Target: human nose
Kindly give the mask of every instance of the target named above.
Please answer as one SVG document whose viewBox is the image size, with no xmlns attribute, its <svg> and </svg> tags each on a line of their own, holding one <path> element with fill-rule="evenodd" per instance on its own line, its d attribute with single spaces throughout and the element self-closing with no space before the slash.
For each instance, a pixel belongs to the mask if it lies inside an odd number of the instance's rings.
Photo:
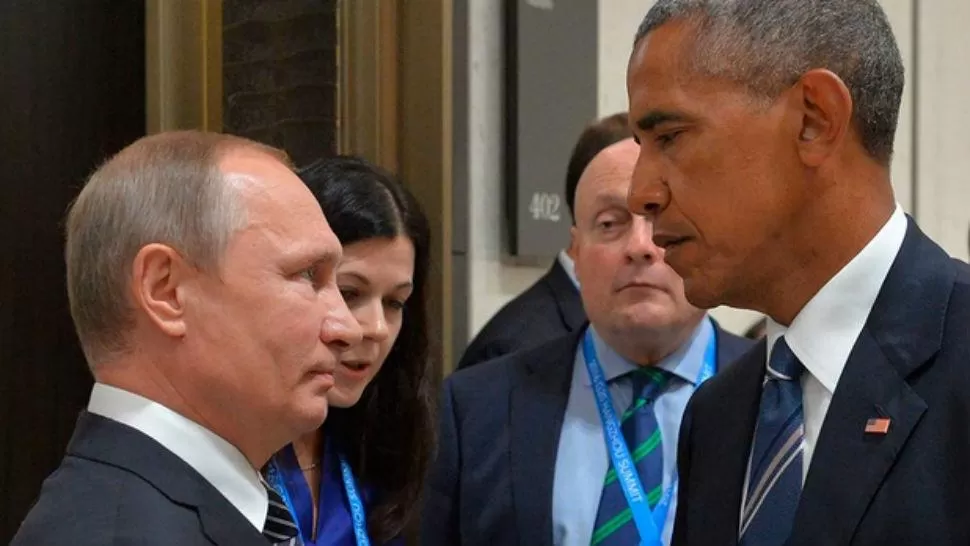
<svg viewBox="0 0 970 546">
<path fill-rule="evenodd" d="M 363 339 L 379 342 L 386 340 L 389 334 L 384 306 L 382 301 L 377 298 L 373 298 L 367 305 L 356 308 L 355 317 L 361 326 Z"/>
<path fill-rule="evenodd" d="M 362 327 L 346 305 L 338 290 L 334 287 L 331 291 L 331 297 L 325 298 L 326 313 L 322 322 L 320 337 L 324 343 L 338 351 L 344 351 L 360 343 L 363 335 Z"/>
<path fill-rule="evenodd" d="M 627 240 L 626 250 L 628 258 L 632 261 L 637 261 L 641 260 L 649 262 L 663 259 L 663 249 L 657 246 L 653 240 L 653 223 L 650 218 L 642 216 L 634 216 Z"/>
<path fill-rule="evenodd" d="M 650 153 L 647 147 L 642 146 L 633 173 L 627 200 L 628 209 L 635 215 L 655 216 L 661 212 L 668 206 L 670 198 L 669 191 L 659 167 L 661 162 L 650 157 Z"/>
</svg>

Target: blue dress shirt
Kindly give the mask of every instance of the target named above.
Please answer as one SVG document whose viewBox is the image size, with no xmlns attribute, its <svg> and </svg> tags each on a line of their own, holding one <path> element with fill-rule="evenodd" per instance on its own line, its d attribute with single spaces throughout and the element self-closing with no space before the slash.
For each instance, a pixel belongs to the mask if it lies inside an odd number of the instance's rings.
<svg viewBox="0 0 970 546">
<path fill-rule="evenodd" d="M 604 439 L 603 428 L 598 412 L 580 343 L 577 348 L 573 368 L 573 375 L 556 458 L 552 508 L 553 541 L 556 546 L 589 546 L 605 478 L 610 462 Z M 667 389 L 656 401 L 654 407 L 661 432 L 663 455 L 663 488 L 669 487 L 676 470 L 676 457 L 680 423 L 689 398 L 693 394 L 708 344 L 714 340 L 715 333 L 711 320 L 705 319 L 700 322 L 688 342 L 656 366 L 674 374 Z M 638 367 L 619 355 L 603 341 L 591 325 L 596 350 L 608 382 L 615 409 L 620 416 L 632 402 L 633 394 L 629 379 L 614 380 Z M 664 544 L 670 544 L 676 510 L 676 495 L 674 495 L 662 534 Z"/>
</svg>

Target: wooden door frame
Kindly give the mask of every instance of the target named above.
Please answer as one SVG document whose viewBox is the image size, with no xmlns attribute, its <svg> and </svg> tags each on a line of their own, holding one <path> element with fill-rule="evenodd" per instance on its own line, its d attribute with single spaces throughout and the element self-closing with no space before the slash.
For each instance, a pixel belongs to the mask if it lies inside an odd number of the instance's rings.
<svg viewBox="0 0 970 546">
<path fill-rule="evenodd" d="M 396 173 L 421 203 L 430 223 L 432 239 L 432 266 L 429 276 L 429 313 L 432 324 L 432 355 L 439 372 L 451 369 L 454 359 L 452 337 L 452 38 L 452 0 L 340 0 L 338 11 L 340 41 L 339 66 L 339 148 L 341 152 L 358 154 Z"/>
<path fill-rule="evenodd" d="M 360 155 L 398 174 L 423 205 L 431 226 L 433 264 L 429 278 L 432 355 L 439 370 L 453 368 L 452 298 L 452 20 L 453 0 L 338 0 L 338 16 L 338 151 Z M 146 0 L 146 50 L 147 133 L 186 128 L 222 130 L 222 0 Z"/>
<path fill-rule="evenodd" d="M 222 131 L 222 0 L 145 0 L 146 18 L 146 133 L 151 134 L 169 130 L 192 129 Z"/>
</svg>

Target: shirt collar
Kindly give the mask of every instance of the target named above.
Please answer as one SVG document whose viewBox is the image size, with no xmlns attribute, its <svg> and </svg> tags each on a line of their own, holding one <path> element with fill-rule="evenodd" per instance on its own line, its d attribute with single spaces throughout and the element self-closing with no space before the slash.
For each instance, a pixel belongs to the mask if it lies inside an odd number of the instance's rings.
<svg viewBox="0 0 970 546">
<path fill-rule="evenodd" d="M 715 335 L 714 329 L 710 320 L 705 317 L 697 326 L 688 341 L 680 346 L 677 350 L 660 361 L 655 367 L 665 370 L 691 384 L 696 384 L 704 360 L 707 347 Z M 589 329 L 592 335 L 595 348 L 607 382 L 611 381 L 640 367 L 620 355 L 602 339 L 596 331 L 594 326 L 590 325 Z M 584 382 L 585 386 L 591 386 L 590 374 L 584 373 Z"/>
<path fill-rule="evenodd" d="M 565 271 L 572 282 L 577 289 L 579 288 L 579 282 L 575 272 L 575 266 L 574 262 L 565 250 L 560 250 L 557 256 L 558 262 Z"/>
<path fill-rule="evenodd" d="M 267 492 L 262 485 L 259 474 L 240 451 L 224 439 L 209 430 L 162 405 L 143 397 L 121 389 L 96 382 L 92 390 L 88 411 L 127 425 L 147 435 L 187 463 L 212 485 L 259 530 L 263 528 L 268 508 Z"/>
<path fill-rule="evenodd" d="M 769 360 L 772 346 L 783 334 L 789 346 L 802 364 L 829 392 L 833 393 L 853 347 L 866 322 L 887 275 L 900 249 L 907 230 L 907 220 L 898 203 L 891 217 L 870 242 L 847 264 L 819 290 L 798 314 L 787 329 L 771 319 L 767 320 L 766 334 Z"/>
</svg>

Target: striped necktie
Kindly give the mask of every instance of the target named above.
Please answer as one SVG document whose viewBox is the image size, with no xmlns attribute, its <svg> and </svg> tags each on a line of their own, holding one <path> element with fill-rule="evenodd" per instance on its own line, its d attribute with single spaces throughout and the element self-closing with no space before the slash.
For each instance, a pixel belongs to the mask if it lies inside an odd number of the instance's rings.
<svg viewBox="0 0 970 546">
<path fill-rule="evenodd" d="M 281 495 L 271 486 L 263 482 L 268 495 L 268 511 L 262 534 L 273 544 L 284 544 L 288 545 L 299 544 L 297 537 L 298 529 L 294 519 Z"/>
<path fill-rule="evenodd" d="M 663 461 L 661 434 L 652 403 L 663 392 L 670 376 L 665 370 L 643 367 L 623 376 L 632 379 L 634 398 L 632 404 L 621 417 L 621 429 L 635 463 L 650 507 L 654 507 L 662 497 Z M 597 512 L 591 546 L 623 546 L 640 544 L 639 533 L 633 520 L 631 511 L 611 462 Z"/>
<path fill-rule="evenodd" d="M 739 546 L 779 546 L 785 543 L 790 535 L 802 488 L 804 429 L 801 386 L 799 379 L 804 369 L 782 336 L 774 345 L 766 372 L 755 433 L 752 445 L 743 495 Z"/>
</svg>

